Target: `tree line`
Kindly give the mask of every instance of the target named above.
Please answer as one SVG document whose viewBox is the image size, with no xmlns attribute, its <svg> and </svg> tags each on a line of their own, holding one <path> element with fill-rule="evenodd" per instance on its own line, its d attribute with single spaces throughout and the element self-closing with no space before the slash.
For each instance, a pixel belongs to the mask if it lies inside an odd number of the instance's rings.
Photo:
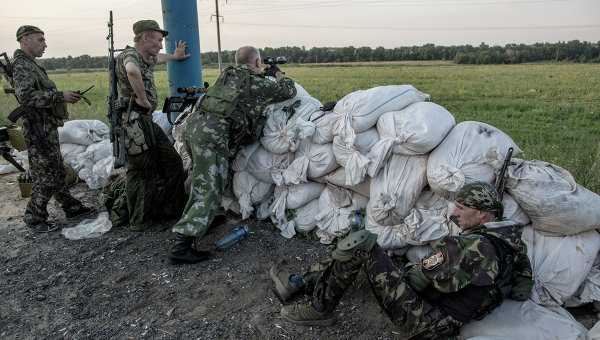
<svg viewBox="0 0 600 340">
<path fill-rule="evenodd" d="M 467 45 L 455 46 L 437 46 L 433 44 L 427 44 L 420 46 L 400 47 L 388 49 L 381 47 L 374 48 L 368 47 L 314 47 L 310 49 L 303 47 L 287 47 L 259 49 L 262 57 L 271 56 L 285 56 L 288 63 L 306 64 L 311 63 L 324 63 L 386 61 L 431 61 L 435 60 L 452 61 L 458 64 L 514 64 L 519 63 L 545 61 L 592 62 L 596 63 L 600 62 L 600 42 L 594 43 L 576 40 L 566 42 L 550 43 L 536 43 L 532 45 L 520 44 L 508 44 L 504 46 L 492 46 L 482 43 L 478 46 Z M 48 70 L 63 69 L 78 69 L 107 68 L 108 56 L 91 57 L 88 54 L 76 57 L 46 58 L 39 60 L 40 64 Z M 209 65 L 218 64 L 218 52 L 204 52 L 201 57 L 203 65 Z M 235 51 L 221 51 L 221 58 L 223 64 L 234 64 Z"/>
</svg>

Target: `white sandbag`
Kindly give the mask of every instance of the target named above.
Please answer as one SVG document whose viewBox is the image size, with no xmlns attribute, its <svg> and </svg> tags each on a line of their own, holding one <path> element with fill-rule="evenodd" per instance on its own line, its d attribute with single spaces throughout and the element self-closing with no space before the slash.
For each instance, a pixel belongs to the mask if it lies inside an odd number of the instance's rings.
<svg viewBox="0 0 600 340">
<path fill-rule="evenodd" d="M 324 144 L 314 144 L 307 140 L 303 140 L 299 142 L 294 161 L 288 167 L 283 174 L 285 184 L 297 184 L 306 182 L 307 178 L 313 179 L 321 177 L 340 167 L 334 156 L 332 143 Z"/>
<path fill-rule="evenodd" d="M 306 204 L 296 209 L 295 210 L 295 216 L 294 220 L 295 225 L 295 229 L 300 232 L 305 233 L 311 232 L 316 226 L 316 222 L 315 217 L 319 211 L 319 199 L 314 199 Z"/>
<path fill-rule="evenodd" d="M 316 111 L 306 120 L 302 118 L 298 120 L 297 124 L 298 128 L 298 139 L 310 139 L 311 142 L 317 144 L 325 144 L 333 141 L 333 135 L 331 131 L 330 121 L 331 117 L 331 112 L 325 112 L 321 110 Z"/>
<path fill-rule="evenodd" d="M 91 173 L 85 179 L 86 183 L 90 189 L 99 189 L 105 186 L 106 181 L 114 169 L 114 157 L 110 155 L 96 162 L 91 169 Z"/>
<path fill-rule="evenodd" d="M 573 295 L 586 278 L 595 260 L 600 249 L 600 234 L 593 230 L 570 236 L 560 237 L 548 237 L 535 232 L 531 226 L 525 226 L 522 235 L 522 239 L 527 246 L 528 256 L 532 265 L 533 275 L 535 282 L 531 298 L 534 302 L 544 305 L 561 305 Z"/>
<path fill-rule="evenodd" d="M 315 217 L 317 228 L 316 235 L 320 238 L 320 242 L 324 244 L 331 244 L 333 240 L 337 237 L 343 236 L 349 232 L 349 217 L 353 211 L 366 207 L 369 199 L 344 188 L 329 185 L 321 194 L 319 198 L 319 210 Z"/>
<path fill-rule="evenodd" d="M 268 199 L 272 194 L 275 186 L 271 183 L 265 183 L 258 180 L 247 171 L 242 171 L 240 172 L 235 172 L 233 178 L 233 191 L 238 200 L 240 207 L 240 211 L 242 215 L 242 219 L 247 219 L 254 210 L 254 205 L 258 204 Z"/>
<path fill-rule="evenodd" d="M 60 144 L 66 143 L 86 145 L 89 145 L 109 138 L 109 127 L 104 123 L 99 120 L 72 120 L 64 123 L 64 126 L 58 128 Z"/>
<path fill-rule="evenodd" d="M 73 169 L 78 173 L 81 169 L 88 168 L 92 168 L 94 164 L 100 160 L 112 155 L 112 147 L 109 140 L 102 140 L 102 141 L 88 145 L 85 152 L 78 154 L 75 159 L 70 163 Z"/>
<path fill-rule="evenodd" d="M 338 101 L 333 111 L 330 124 L 333 135 L 335 136 L 339 135 L 345 144 L 350 145 L 354 144 L 355 134 L 363 132 L 373 127 L 381 115 L 387 112 L 401 110 L 407 106 L 414 103 L 423 101 L 430 96 L 417 90 L 412 85 L 391 85 L 389 86 L 380 86 L 365 90 L 361 90 L 350 93 Z"/>
<path fill-rule="evenodd" d="M 288 106 L 292 104 L 299 98 L 305 97 L 309 97 L 311 96 L 301 85 L 296 82 L 295 81 L 294 85 L 296 89 L 296 96 L 293 98 L 283 101 L 274 103 L 269 105 L 275 108 L 280 109 L 284 107 Z M 274 77 L 268 76 L 264 78 L 277 82 L 276 78 Z"/>
<path fill-rule="evenodd" d="M 503 218 L 509 220 L 515 221 L 520 223 L 523 225 L 527 225 L 531 223 L 531 220 L 515 200 L 509 193 L 505 192 L 504 191 L 503 196 L 502 203 L 504 207 L 504 211 Z"/>
<path fill-rule="evenodd" d="M 176 141 L 175 140 L 172 134 L 173 127 L 174 126 L 169 123 L 167 115 L 160 110 L 158 110 L 153 112 L 152 117 L 153 122 L 160 126 L 160 127 L 163 131 L 169 140 L 172 144 Z"/>
<path fill-rule="evenodd" d="M 409 213 L 417 201 L 426 184 L 427 155 L 406 156 L 397 154 L 394 154 L 377 176 L 371 179 L 370 198 L 371 216 L 377 224 L 388 226 L 400 224 Z"/>
<path fill-rule="evenodd" d="M 507 299 L 496 309 L 479 321 L 474 320 L 462 326 L 460 330 L 459 339 L 471 339 L 476 337 L 486 339 L 512 339 L 545 340 L 549 339 L 572 340 L 587 339 L 587 331 L 584 326 L 577 322 L 569 312 L 561 307 L 553 307 L 549 309 L 539 305 L 530 300 L 518 301 Z"/>
<path fill-rule="evenodd" d="M 225 211 L 231 211 L 238 215 L 242 213 L 241 212 L 239 204 L 233 197 L 229 197 L 225 195 L 222 195 L 221 200 L 221 206 L 224 210 Z"/>
<path fill-rule="evenodd" d="M 600 196 L 576 183 L 571 174 L 566 170 L 556 165 L 537 160 L 525 161 L 515 159 L 517 165 L 509 167 L 506 189 L 518 203 L 531 219 L 533 228 L 545 235 L 552 236 L 573 235 L 589 230 L 600 228 Z"/>
<path fill-rule="evenodd" d="M 269 152 L 261 146 L 258 146 L 255 152 L 250 157 L 246 166 L 246 170 L 261 182 L 270 183 L 274 183 L 277 185 L 282 185 L 283 181 L 283 173 L 288 166 L 293 161 L 294 153 L 277 154 Z"/>
<path fill-rule="evenodd" d="M 344 168 L 339 168 L 325 176 L 326 181 L 331 184 L 351 190 L 361 195 L 366 197 L 370 197 L 370 193 L 371 177 L 366 175 L 363 181 L 356 185 L 346 185 L 346 173 Z"/>
<path fill-rule="evenodd" d="M 377 234 L 379 244 L 386 250 L 393 250 L 402 248 L 408 245 L 423 245 L 438 241 L 447 235 L 451 233 L 448 223 L 449 219 L 453 212 L 453 206 L 444 198 L 430 191 L 424 190 L 420 195 L 418 200 L 405 218 L 399 223 L 392 225 L 383 225 L 376 222 L 373 217 L 373 207 L 369 204 L 367 211 L 366 228 Z"/>
<path fill-rule="evenodd" d="M 568 308 L 571 307 L 576 307 L 584 304 L 589 303 L 595 302 L 597 304 L 600 300 L 600 256 L 597 256 L 595 261 L 586 277 L 584 281 L 577 290 L 574 295 L 565 302 L 564 306 Z"/>
<path fill-rule="evenodd" d="M 522 152 L 510 137 L 498 129 L 482 122 L 466 121 L 456 125 L 439 145 L 430 153 L 427 170 L 428 183 L 433 191 L 446 198 L 453 199 L 455 193 L 461 189 L 464 185 L 476 181 L 495 182 L 496 172 L 500 170 L 509 147 L 513 147 L 513 157 Z"/>
<path fill-rule="evenodd" d="M 64 162 L 70 165 L 75 160 L 77 155 L 86 151 L 87 147 L 87 145 L 76 144 L 68 143 L 63 143 L 65 144 L 60 144 L 60 149 L 62 157 Z"/>
<path fill-rule="evenodd" d="M 302 206 L 312 200 L 319 197 L 325 186 L 324 184 L 309 181 L 297 185 L 283 186 L 275 186 L 274 196 L 275 198 L 269 209 L 269 214 L 277 220 L 283 220 L 285 217 L 286 209 L 296 209 Z"/>
<path fill-rule="evenodd" d="M 410 105 L 403 110 L 385 113 L 379 119 L 377 123 L 377 130 L 381 139 L 373 147 L 367 156 L 370 160 L 368 172 L 373 178 L 392 153 L 407 155 L 416 155 L 428 153 L 438 145 L 455 125 L 455 120 L 451 113 L 441 106 L 430 102 L 419 102 Z"/>
<path fill-rule="evenodd" d="M 319 110 L 321 103 L 315 98 L 308 96 L 302 97 L 296 96 L 290 105 L 292 105 L 294 112 L 291 116 L 286 110 L 293 110 L 281 106 L 280 103 L 268 105 L 263 112 L 267 116 L 267 120 L 263 129 L 263 135 L 260 139 L 261 145 L 270 152 L 281 154 L 281 153 L 292 152 L 296 150 L 297 146 L 298 120 L 307 120 L 314 112 Z"/>
<path fill-rule="evenodd" d="M 244 171 L 246 170 L 247 164 L 250 158 L 254 152 L 259 148 L 260 142 L 256 142 L 251 144 L 243 147 L 238 152 L 235 159 L 231 163 L 231 170 L 235 172 Z"/>
<path fill-rule="evenodd" d="M 380 139 L 375 127 L 364 132 L 357 134 L 355 140 L 354 144 L 345 144 L 340 136 L 335 136 L 333 142 L 333 152 L 338 163 L 345 169 L 346 175 L 346 185 L 357 185 L 363 181 L 367 172 L 369 160 L 366 156 L 375 144 Z"/>
<path fill-rule="evenodd" d="M 11 149 L 10 154 L 17 163 L 22 166 L 25 170 L 29 170 L 28 155 L 28 150 L 20 151 L 20 152 L 15 149 Z M 6 174 L 20 171 L 13 165 L 9 163 L 8 164 L 0 165 L 0 174 Z"/>
</svg>

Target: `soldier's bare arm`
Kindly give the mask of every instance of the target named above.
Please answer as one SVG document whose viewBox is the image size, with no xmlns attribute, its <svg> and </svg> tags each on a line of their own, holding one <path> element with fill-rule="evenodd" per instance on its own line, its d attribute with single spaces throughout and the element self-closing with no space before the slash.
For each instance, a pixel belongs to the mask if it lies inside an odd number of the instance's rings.
<svg viewBox="0 0 600 340">
<path fill-rule="evenodd" d="M 155 63 L 159 64 L 174 60 L 182 60 L 187 58 L 191 55 L 190 54 L 186 54 L 185 51 L 187 46 L 186 42 L 181 41 L 177 41 L 175 50 L 173 54 L 169 54 L 159 53 L 157 56 L 157 62 Z"/>
</svg>

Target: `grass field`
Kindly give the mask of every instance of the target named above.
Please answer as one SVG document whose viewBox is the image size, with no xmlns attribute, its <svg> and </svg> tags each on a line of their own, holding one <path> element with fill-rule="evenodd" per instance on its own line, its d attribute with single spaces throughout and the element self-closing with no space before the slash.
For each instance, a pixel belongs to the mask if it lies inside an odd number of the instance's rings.
<svg viewBox="0 0 600 340">
<path fill-rule="evenodd" d="M 284 65 L 283 70 L 313 96 L 323 102 L 338 100 L 350 92 L 382 85 L 409 84 L 430 95 L 432 101 L 444 107 L 452 113 L 458 122 L 470 120 L 485 122 L 500 129 L 512 137 L 525 154 L 517 157 L 525 159 L 538 159 L 558 165 L 572 173 L 578 183 L 595 192 L 600 194 L 600 65 L 564 63 L 504 65 L 457 65 L 441 62 L 413 63 L 362 63 L 315 65 Z M 106 99 L 108 92 L 108 72 L 75 72 L 50 75 L 60 89 L 82 90 L 95 85 L 87 97 L 93 102 L 91 107 L 82 102 L 70 106 L 71 119 L 99 119 L 106 122 Z M 0 95 L 1 123 L 7 123 L 6 116 L 17 104 L 13 97 Z M 168 92 L 166 71 L 157 71 L 155 77 L 161 105 Z M 203 80 L 213 84 L 219 74 L 215 68 L 205 68 L 203 72 Z M 1 86 L 8 85 L 2 80 Z"/>
</svg>

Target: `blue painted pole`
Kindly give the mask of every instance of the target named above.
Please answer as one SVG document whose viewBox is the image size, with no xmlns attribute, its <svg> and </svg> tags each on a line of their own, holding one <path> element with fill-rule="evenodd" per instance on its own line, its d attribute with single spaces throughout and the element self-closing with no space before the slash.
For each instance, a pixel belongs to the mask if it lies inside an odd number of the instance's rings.
<svg viewBox="0 0 600 340">
<path fill-rule="evenodd" d="M 169 33 L 165 40 L 165 47 L 166 53 L 173 53 L 177 41 L 181 40 L 187 43 L 186 53 L 191 54 L 189 58 L 181 61 L 168 62 L 167 64 L 169 91 L 169 96 L 175 96 L 177 88 L 190 86 L 203 87 L 200 45 L 197 12 L 197 0 L 162 0 L 162 6 L 164 27 Z"/>
</svg>

